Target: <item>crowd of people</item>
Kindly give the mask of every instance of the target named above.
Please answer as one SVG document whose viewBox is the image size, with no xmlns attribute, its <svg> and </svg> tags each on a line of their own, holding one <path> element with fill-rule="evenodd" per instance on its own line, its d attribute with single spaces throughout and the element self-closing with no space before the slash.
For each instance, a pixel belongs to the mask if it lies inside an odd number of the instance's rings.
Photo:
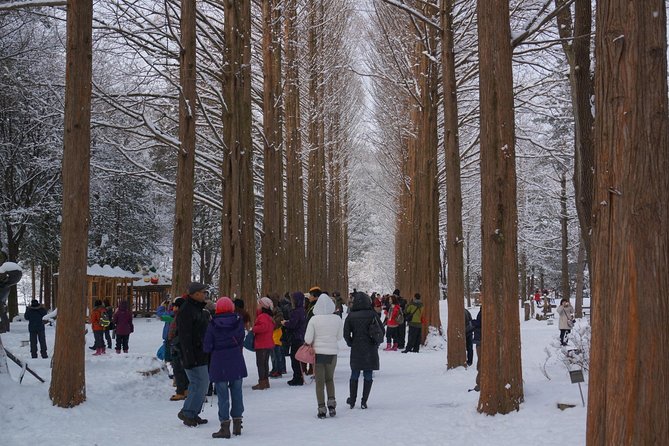
<svg viewBox="0 0 669 446">
<path fill-rule="evenodd" d="M 373 382 L 373 372 L 379 369 L 379 346 L 386 338 L 386 351 L 418 352 L 422 338 L 423 306 L 419 293 L 408 303 L 396 289 L 392 294 L 381 296 L 375 293 L 370 296 L 355 289 L 345 302 L 338 292 L 329 293 L 314 285 L 306 294 L 298 291 L 280 296 L 277 292 L 257 299 L 256 314 L 252 321 L 244 307 L 244 301 L 223 296 L 214 302 L 208 298 L 206 285 L 194 281 L 189 286 L 186 294 L 159 307 L 156 314 L 166 323 L 163 332 L 166 360 L 171 363 L 176 391 L 169 399 L 184 402 L 177 416 L 187 426 L 193 427 L 209 422 L 199 416 L 206 398 L 214 390 L 218 400 L 219 430 L 211 434 L 215 438 L 229 438 L 233 435 L 241 435 L 244 407 L 241 381 L 249 375 L 243 354 L 243 347 L 252 336 L 252 346 L 246 346 L 255 352 L 258 382 L 252 386 L 253 391 L 270 389 L 270 380 L 289 375 L 288 386 L 303 386 L 306 378 L 314 380 L 318 418 L 335 417 L 337 405 L 334 381 L 339 342 L 343 339 L 351 349 L 348 406 L 354 408 L 358 399 L 359 377 L 363 374 L 363 382 L 360 407 L 366 410 Z M 313 363 L 303 363 L 295 356 L 303 345 L 311 346 L 314 354 Z M 287 368 L 286 357 L 290 358 L 290 374 Z M 408 341 L 404 337 L 408 326 Z M 343 321 L 345 307 L 348 313 Z"/>
</svg>

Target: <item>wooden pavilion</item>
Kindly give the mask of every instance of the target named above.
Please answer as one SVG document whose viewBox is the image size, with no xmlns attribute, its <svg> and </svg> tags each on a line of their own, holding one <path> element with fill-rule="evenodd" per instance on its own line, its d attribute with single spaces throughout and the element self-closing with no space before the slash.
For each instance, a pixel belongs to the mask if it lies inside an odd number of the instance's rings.
<svg viewBox="0 0 669 446">
<path fill-rule="evenodd" d="M 134 298 L 133 312 L 137 315 L 142 315 L 149 316 L 155 313 L 158 306 L 164 301 L 170 299 L 170 295 L 172 284 L 171 278 L 158 272 L 144 272 L 143 276 L 133 282 Z"/>
</svg>

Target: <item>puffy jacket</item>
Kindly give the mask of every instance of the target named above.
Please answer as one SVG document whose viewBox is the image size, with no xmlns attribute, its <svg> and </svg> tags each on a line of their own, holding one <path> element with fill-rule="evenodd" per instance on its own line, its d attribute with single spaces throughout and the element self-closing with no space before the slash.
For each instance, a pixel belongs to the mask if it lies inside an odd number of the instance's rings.
<svg viewBox="0 0 669 446">
<path fill-rule="evenodd" d="M 369 326 L 374 317 L 380 322 L 377 312 L 373 309 L 371 300 L 366 294 L 358 292 L 354 296 L 350 309 L 344 323 L 343 332 L 343 336 L 348 346 L 351 347 L 350 360 L 350 366 L 352 370 L 379 370 L 379 362 L 378 345 L 373 341 L 369 335 Z"/>
<path fill-rule="evenodd" d="M 272 316 L 267 312 L 259 308 L 258 310 L 256 319 L 252 330 L 254 334 L 254 347 L 256 350 L 261 349 L 273 349 L 274 347 L 273 333 L 274 327 L 274 322 Z"/>
<path fill-rule="evenodd" d="M 189 369 L 208 364 L 208 356 L 203 349 L 203 341 L 209 322 L 209 312 L 205 310 L 205 302 L 200 302 L 189 297 L 181 306 L 176 322 L 179 341 L 179 346 L 184 369 Z"/>
<path fill-rule="evenodd" d="M 405 315 L 405 320 L 409 326 L 418 327 L 422 327 L 423 319 L 422 315 L 424 307 L 423 303 L 418 299 L 414 299 L 410 304 L 406 306 Z"/>
<path fill-rule="evenodd" d="M 46 309 L 42 305 L 35 307 L 31 306 L 27 308 L 23 317 L 29 322 L 28 327 L 30 333 L 45 331 L 43 320 L 43 318 L 47 313 Z"/>
<path fill-rule="evenodd" d="M 244 325 L 243 319 L 235 312 L 215 315 L 210 322 L 205 334 L 203 347 L 205 352 L 211 353 L 211 360 L 209 370 L 210 382 L 233 381 L 247 376 L 247 371 L 243 355 Z"/>
<path fill-rule="evenodd" d="M 100 323 L 101 315 L 106 312 L 106 308 L 103 306 L 99 306 L 94 308 L 90 316 L 92 329 L 94 331 L 104 331 L 105 329 Z"/>
<path fill-rule="evenodd" d="M 314 315 L 309 321 L 306 330 L 304 338 L 305 343 L 312 345 L 316 354 L 332 355 L 336 355 L 338 351 L 338 341 L 343 338 L 343 328 L 341 319 L 338 315 L 334 314 L 335 308 L 335 304 L 328 295 L 323 293 L 319 297 L 313 308 Z"/>
<path fill-rule="evenodd" d="M 388 327 L 392 327 L 391 328 L 399 326 L 397 319 L 400 309 L 400 308 L 399 304 L 392 304 L 390 308 L 389 316 L 387 318 L 386 322 Z"/>
<path fill-rule="evenodd" d="M 569 321 L 573 320 L 575 312 L 574 308 L 570 304 L 565 307 L 561 305 L 557 306 L 556 310 L 559 315 L 559 321 L 558 325 L 560 330 L 569 330 L 572 328 L 569 324 Z"/>
<path fill-rule="evenodd" d="M 125 300 L 119 303 L 119 307 L 113 315 L 112 320 L 116 327 L 116 334 L 121 335 L 127 335 L 131 334 L 134 330 L 133 321 L 133 316 L 132 312 L 128 308 L 128 304 Z"/>
</svg>

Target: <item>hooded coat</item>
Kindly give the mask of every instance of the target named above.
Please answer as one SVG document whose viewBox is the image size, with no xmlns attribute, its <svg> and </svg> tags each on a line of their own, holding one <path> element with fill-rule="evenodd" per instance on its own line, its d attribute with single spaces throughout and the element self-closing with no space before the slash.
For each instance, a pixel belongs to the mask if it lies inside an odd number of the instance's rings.
<svg viewBox="0 0 669 446">
<path fill-rule="evenodd" d="M 334 314 L 335 308 L 335 304 L 327 294 L 322 293 L 313 307 L 313 316 L 309 321 L 306 330 L 304 338 L 305 343 L 312 345 L 316 354 L 331 355 L 336 355 L 338 351 L 338 341 L 342 339 L 343 335 L 343 329 L 341 319 L 338 315 Z"/>
<path fill-rule="evenodd" d="M 306 315 L 304 307 L 304 301 L 305 301 L 303 293 L 299 292 L 295 292 L 292 296 L 294 307 L 290 312 L 290 316 L 284 325 L 288 330 L 290 339 L 292 344 L 301 344 L 304 342 L 304 338 L 306 326 Z"/>
<path fill-rule="evenodd" d="M 204 351 L 211 354 L 209 376 L 211 382 L 234 381 L 247 376 L 247 371 L 243 355 L 244 325 L 243 319 L 235 312 L 217 314 L 213 317 L 207 328 L 204 339 Z"/>
<path fill-rule="evenodd" d="M 369 325 L 375 317 L 380 324 L 380 319 L 377 312 L 373 308 L 370 298 L 365 293 L 356 293 L 344 323 L 343 334 L 345 340 L 348 346 L 351 347 L 350 364 L 352 370 L 380 370 L 379 360 L 378 346 L 369 335 Z"/>
<path fill-rule="evenodd" d="M 42 306 L 38 304 L 37 306 L 32 305 L 25 310 L 24 317 L 29 323 L 28 328 L 30 333 L 46 331 L 43 322 L 43 318 L 47 313 L 46 309 Z"/>
<path fill-rule="evenodd" d="M 113 315 L 112 320 L 116 327 L 116 333 L 119 335 L 128 335 L 132 333 L 134 329 L 133 324 L 133 316 L 132 312 L 128 309 L 128 305 L 127 301 L 122 301 L 119 303 L 119 307 Z"/>
</svg>

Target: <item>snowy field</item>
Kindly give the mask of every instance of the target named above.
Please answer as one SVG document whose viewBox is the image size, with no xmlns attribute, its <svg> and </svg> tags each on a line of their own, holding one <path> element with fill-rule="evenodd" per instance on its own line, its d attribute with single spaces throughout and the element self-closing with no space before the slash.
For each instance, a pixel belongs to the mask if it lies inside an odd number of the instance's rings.
<svg viewBox="0 0 669 446">
<path fill-rule="evenodd" d="M 467 392 L 475 385 L 476 367 L 446 371 L 445 341 L 437 341 L 433 350 L 424 349 L 418 354 L 380 351 L 381 370 L 376 372 L 367 410 L 359 409 L 359 397 L 355 410 L 348 409 L 349 350 L 342 341 L 335 375 L 338 406 L 337 417 L 318 420 L 314 383 L 294 388 L 285 383 L 291 376 L 271 380 L 271 389 L 253 392 L 250 387 L 258 381 L 254 353 L 244 351 L 249 375 L 244 382 L 244 427 L 242 436 L 227 440 L 210 438 L 218 428 L 216 397 L 210 397 L 201 416 L 210 423 L 194 428 L 185 427 L 176 416 L 183 403 L 168 401 L 174 390 L 166 373 L 145 377 L 141 372 L 161 367 L 154 355 L 161 342 L 162 323 L 154 319 L 135 319 L 135 333 L 130 336 L 130 353 L 118 355 L 112 350 L 97 358 L 86 348 L 86 402 L 76 408 L 63 409 L 52 406 L 48 394 L 50 359 L 30 359 L 29 346 L 21 346 L 21 341 L 29 339 L 26 322 L 12 323 L 11 332 L 1 335 L 4 345 L 48 381 L 44 385 L 28 374 L 18 383 L 20 369 L 10 361 L 11 380 L 0 379 L 0 446 L 57 445 L 193 445 L 227 441 L 247 445 L 271 444 L 352 446 L 379 443 L 386 445 L 560 445 L 585 445 L 586 409 L 582 407 L 578 386 L 570 383 L 567 368 L 553 356 L 547 361 L 546 348 L 554 354 L 558 347 L 558 328 L 543 321 L 521 322 L 522 355 L 525 401 L 518 412 L 507 415 L 485 416 L 477 412 L 478 392 Z M 50 357 L 53 351 L 55 328 L 46 326 Z M 560 411 L 557 403 L 576 404 L 575 408 Z M 442 321 L 446 321 L 446 302 L 442 302 Z M 90 332 L 86 340 L 88 345 L 94 344 Z M 474 318 L 479 309 L 471 309 Z M 586 382 L 582 390 L 587 398 Z"/>
</svg>

